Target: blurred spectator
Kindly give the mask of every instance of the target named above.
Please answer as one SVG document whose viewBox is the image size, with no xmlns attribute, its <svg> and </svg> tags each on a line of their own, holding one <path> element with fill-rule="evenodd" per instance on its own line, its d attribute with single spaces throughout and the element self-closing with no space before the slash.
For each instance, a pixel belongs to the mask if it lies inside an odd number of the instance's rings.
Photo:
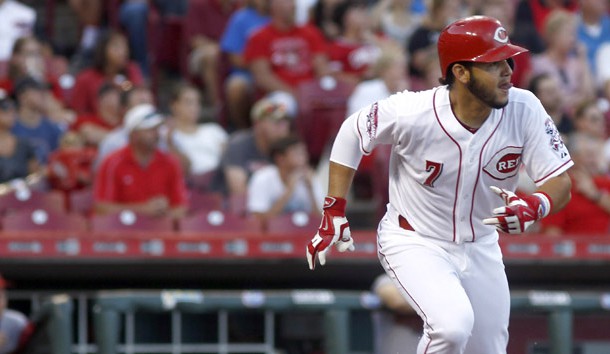
<svg viewBox="0 0 610 354">
<path fill-rule="evenodd" d="M 544 28 L 544 39 L 547 46 L 544 52 L 532 57 L 532 77 L 541 73 L 548 73 L 556 78 L 560 88 L 564 107 L 568 113 L 572 113 L 577 103 L 595 96 L 594 87 L 588 63 L 586 50 L 582 44 L 578 43 L 576 36 L 577 20 L 574 14 L 564 10 L 556 10 L 548 16 Z"/>
<path fill-rule="evenodd" d="M 606 122 L 603 113 L 597 103 L 597 100 L 585 100 L 578 104 L 575 109 L 573 122 L 576 131 L 600 140 L 605 141 L 607 137 L 606 134 Z"/>
<path fill-rule="evenodd" d="M 547 18 L 554 10 L 566 10 L 574 13 L 578 8 L 578 0 L 518 0 L 516 19 L 519 21 L 516 27 L 519 28 L 523 25 L 533 24 L 535 32 L 531 32 L 529 36 L 534 36 L 537 34 L 543 35 L 544 29 Z M 534 50 L 534 54 L 539 52 Z"/>
<path fill-rule="evenodd" d="M 59 148 L 49 155 L 48 170 L 48 181 L 51 188 L 68 192 L 85 188 L 91 185 L 93 180 L 93 162 L 96 152 L 94 148 L 86 146 L 84 140 L 80 134 L 74 131 L 68 131 L 61 138 Z"/>
<path fill-rule="evenodd" d="M 610 44 L 610 17 L 608 14 L 608 0 L 580 0 L 580 15 L 578 19 L 577 39 L 586 47 L 588 60 L 593 77 L 597 77 L 597 73 L 599 72 L 598 65 L 607 65 L 607 61 L 603 64 L 596 61 L 598 50 L 603 43 Z M 597 87 L 601 88 L 603 83 L 601 80 L 596 81 Z"/>
<path fill-rule="evenodd" d="M 288 136 L 274 141 L 270 147 L 270 156 L 273 164 L 261 168 L 253 173 L 248 184 L 247 193 L 247 211 L 260 219 L 265 220 L 284 213 L 302 212 L 309 213 L 321 213 L 322 202 L 324 198 L 324 193 L 320 184 L 315 178 L 314 171 L 309 164 L 309 157 L 305 143 L 295 136 Z"/>
<path fill-rule="evenodd" d="M 15 135 L 11 131 L 16 119 L 16 114 L 14 104 L 7 96 L 0 98 L 0 183 L 4 183 L 16 179 L 23 179 L 28 175 L 36 172 L 40 170 L 40 165 L 36 156 L 35 149 L 29 140 Z"/>
<path fill-rule="evenodd" d="M 120 126 L 122 118 L 120 100 L 121 92 L 118 87 L 111 83 L 104 83 L 100 88 L 97 96 L 98 98 L 97 113 L 92 115 L 86 114 L 80 115 L 70 129 L 79 133 L 83 138 L 86 144 L 92 146 L 97 147 L 110 131 Z"/>
<path fill-rule="evenodd" d="M 563 98 L 556 78 L 547 73 L 542 73 L 532 78 L 529 85 L 528 90 L 532 92 L 540 101 L 545 110 L 552 119 L 558 130 L 562 134 L 564 138 L 574 131 L 574 125 L 571 117 L 565 113 L 563 102 Z"/>
<path fill-rule="evenodd" d="M 138 86 L 143 84 L 143 77 L 138 65 L 134 62 L 129 61 L 129 50 L 126 37 L 122 33 L 114 31 L 110 31 L 100 35 L 94 49 L 93 66 L 84 70 L 77 75 L 72 100 L 72 107 L 76 110 L 77 114 L 94 114 L 97 110 L 97 95 L 104 82 L 110 82 L 126 90 L 134 86 Z"/>
<path fill-rule="evenodd" d="M 35 37 L 31 36 L 25 36 L 16 40 L 13 46 L 11 57 L 8 63 L 8 75 L 4 78 L 0 80 L 0 88 L 6 89 L 9 94 L 14 94 L 14 87 L 17 81 L 26 77 L 31 77 L 42 83 L 50 88 L 52 94 L 46 94 L 44 99 L 45 105 L 45 113 L 52 120 L 60 124 L 69 124 L 73 122 L 74 118 L 74 113 L 64 108 L 64 101 L 66 97 L 64 89 L 60 84 L 59 75 L 65 74 L 67 69 L 67 64 L 64 63 L 65 59 L 58 58 Z M 68 81 L 66 86 L 71 85 Z"/>
<path fill-rule="evenodd" d="M 18 311 L 8 308 L 8 298 L 7 291 L 8 283 L 0 274 L 0 354 L 20 353 L 24 346 L 32 335 L 34 327 L 33 325 L 24 314 Z"/>
<path fill-rule="evenodd" d="M 0 0 L 0 17 L 3 21 L 0 21 L 0 61 L 7 61 L 10 57 L 14 42 L 21 37 L 32 35 L 36 20 L 36 13 L 34 9 L 18 1 L 12 0 Z"/>
<path fill-rule="evenodd" d="M 119 212 L 126 209 L 142 214 L 152 216 L 160 216 L 180 217 L 184 216 L 187 208 L 187 193 L 184 177 L 179 163 L 173 156 L 158 149 L 159 129 L 165 118 L 150 105 L 139 105 L 128 111 L 125 117 L 125 128 L 129 135 L 129 145 L 109 155 L 102 161 L 99 169 L 94 178 L 94 206 L 96 213 L 105 214 Z"/>
<path fill-rule="evenodd" d="M 421 14 L 412 11 L 412 7 L 411 0 L 378 0 L 371 10 L 371 19 L 373 22 L 373 27 L 386 36 L 396 42 L 396 44 L 405 47 L 409 41 L 410 37 L 421 23 L 423 18 Z"/>
<path fill-rule="evenodd" d="M 121 26 L 125 29 L 128 39 L 129 47 L 132 58 L 139 64 L 141 71 L 145 77 L 149 77 L 150 71 L 148 56 L 148 38 L 147 31 L 149 11 L 149 0 L 123 0 L 119 8 L 119 19 Z"/>
<path fill-rule="evenodd" d="M 407 60 L 403 50 L 399 47 L 386 47 L 382 52 L 373 67 L 375 78 L 371 80 L 364 81 L 357 85 L 348 100 L 346 116 L 348 116 L 365 106 L 386 98 L 392 94 L 409 88 L 409 79 L 406 72 L 407 64 Z"/>
<path fill-rule="evenodd" d="M 294 0 L 270 0 L 270 10 L 271 22 L 252 35 L 246 45 L 244 57 L 252 73 L 257 87 L 266 93 L 277 91 L 289 92 L 294 96 L 295 90 L 299 83 L 329 74 L 329 68 L 325 42 L 321 32 L 315 27 L 310 25 L 296 26 L 294 19 Z"/>
<path fill-rule="evenodd" d="M 231 16 L 223 34 L 220 44 L 222 51 L 227 54 L 231 65 L 231 72 L 225 81 L 226 104 L 229 122 L 230 127 L 237 130 L 249 127 L 249 111 L 252 105 L 254 98 L 254 86 L 253 79 L 246 66 L 243 55 L 247 40 L 254 32 L 269 22 L 269 0 L 249 0 L 244 8 L 237 11 Z"/>
<path fill-rule="evenodd" d="M 153 93 L 149 87 L 142 85 L 139 86 L 134 86 L 129 89 L 125 90 L 121 90 L 120 101 L 123 113 L 135 106 L 141 104 L 155 104 L 155 98 Z"/>
<path fill-rule="evenodd" d="M 68 3 L 75 14 L 81 29 L 81 37 L 78 50 L 73 59 L 75 60 L 75 71 L 78 71 L 84 67 L 89 65 L 92 59 L 93 49 L 100 33 L 104 14 L 103 7 L 105 1 L 99 0 L 68 0 Z"/>
<path fill-rule="evenodd" d="M 515 2 L 512 0 L 486 0 L 480 4 L 479 11 L 481 15 L 488 16 L 498 19 L 504 26 L 508 33 L 512 43 L 528 48 L 527 44 L 520 42 L 522 39 L 515 35 Z M 527 87 L 531 74 L 531 57 L 530 52 L 524 52 L 512 58 L 513 62 L 513 73 L 511 79 L 512 83 L 519 88 L 523 88 Z"/>
<path fill-rule="evenodd" d="M 45 97 L 48 93 L 48 87 L 29 76 L 18 81 L 15 86 L 14 91 L 18 106 L 18 118 L 11 131 L 17 136 L 28 139 L 35 148 L 37 157 L 42 164 L 46 164 L 48 155 L 58 147 L 60 138 L 63 133 L 63 129 L 56 123 L 49 120 L 45 113 Z"/>
<path fill-rule="evenodd" d="M 374 354 L 415 354 L 421 335 L 421 321 L 413 309 L 404 298 L 404 296 L 387 274 L 383 273 L 376 278 L 372 287 L 372 291 L 380 298 L 382 308 L 373 312 L 373 328 Z"/>
<path fill-rule="evenodd" d="M 252 128 L 236 132 L 231 135 L 220 164 L 219 177 L 214 181 L 215 188 L 231 195 L 246 195 L 248 182 L 253 172 L 270 163 L 269 155 L 271 142 L 290 134 L 290 115 L 286 105 L 265 97 L 255 103 L 251 112 Z"/>
<path fill-rule="evenodd" d="M 105 157 L 111 153 L 127 145 L 128 141 L 128 134 L 123 124 L 110 131 L 103 139 L 102 139 L 98 146 L 98 150 L 94 165 L 95 169 Z M 138 86 L 132 88 L 129 90 L 121 92 L 121 101 L 122 111 L 125 113 L 135 106 L 143 104 L 154 105 L 154 98 L 152 92 L 146 86 Z M 163 138 L 160 143 L 160 148 L 165 149 L 168 149 Z"/>
<path fill-rule="evenodd" d="M 343 80 L 356 84 L 363 80 L 368 79 L 373 77 L 372 67 L 379 56 L 383 45 L 383 41 L 373 33 L 367 7 L 364 1 L 356 0 L 344 2 L 338 5 L 335 9 L 333 16 L 340 29 L 340 35 L 336 39 L 331 41 L 329 47 L 329 57 L 331 69 L 335 75 Z"/>
<path fill-rule="evenodd" d="M 189 47 L 189 73 L 201 81 L 204 87 L 206 105 L 213 107 L 216 114 L 220 112 L 222 104 L 221 85 L 228 68 L 224 66 L 221 57 L 220 41 L 230 17 L 237 8 L 238 0 L 190 0 L 185 22 L 185 40 Z"/>
<path fill-rule="evenodd" d="M 333 15 L 336 7 L 347 0 L 317 0 L 312 9 L 311 19 L 310 23 L 316 26 L 321 31 L 325 38 L 329 41 L 335 40 L 340 34 L 340 29 L 338 24 L 335 20 Z"/>
<path fill-rule="evenodd" d="M 409 72 L 410 76 L 423 79 L 426 64 L 430 55 L 436 51 L 436 44 L 441 30 L 452 21 L 460 16 L 460 4 L 459 0 L 430 0 L 429 5 L 428 12 L 422 21 L 421 25 L 417 27 L 411 36 L 407 44 L 407 49 L 410 56 Z"/>
<path fill-rule="evenodd" d="M 552 235 L 594 235 L 607 236 L 610 231 L 610 178 L 607 173 L 607 163 L 603 161 L 602 152 L 603 141 L 580 132 L 572 134 L 569 138 L 568 145 L 574 164 L 569 174 L 572 180 L 571 200 L 569 204 L 559 212 L 542 220 L 543 232 Z"/>
<path fill-rule="evenodd" d="M 150 63 L 148 58 L 149 52 L 149 36 L 148 31 L 149 27 L 149 18 L 151 11 L 157 11 L 161 17 L 177 16 L 180 17 L 184 16 L 187 10 L 188 0 L 123 0 L 119 8 L 118 19 L 120 24 L 127 34 L 131 56 L 139 65 L 142 72 L 145 77 L 150 77 Z"/>
<path fill-rule="evenodd" d="M 418 91 L 427 90 L 435 87 L 439 85 L 439 78 L 442 76 L 440 66 L 438 54 L 436 50 L 432 51 L 426 51 L 427 56 L 424 61 L 424 65 L 422 68 L 422 72 L 423 76 L 411 76 L 410 81 L 411 91 Z"/>
<path fill-rule="evenodd" d="M 181 84 L 176 87 L 172 93 L 170 102 L 171 120 L 170 140 L 172 145 L 185 158 L 183 169 L 189 177 L 201 175 L 213 171 L 218 167 L 221 156 L 228 140 L 228 134 L 220 125 L 214 122 L 199 123 L 201 112 L 201 98 L 198 90 L 193 86 L 186 84 Z"/>
</svg>

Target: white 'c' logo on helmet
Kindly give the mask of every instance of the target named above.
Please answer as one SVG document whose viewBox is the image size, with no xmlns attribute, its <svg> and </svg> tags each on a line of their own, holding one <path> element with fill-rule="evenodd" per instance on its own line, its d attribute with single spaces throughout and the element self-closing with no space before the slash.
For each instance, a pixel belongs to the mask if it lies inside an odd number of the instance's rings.
<svg viewBox="0 0 610 354">
<path fill-rule="evenodd" d="M 501 27 L 498 27 L 495 31 L 494 36 L 494 40 L 495 40 L 501 43 L 508 43 L 508 34 L 505 28 Z"/>
</svg>

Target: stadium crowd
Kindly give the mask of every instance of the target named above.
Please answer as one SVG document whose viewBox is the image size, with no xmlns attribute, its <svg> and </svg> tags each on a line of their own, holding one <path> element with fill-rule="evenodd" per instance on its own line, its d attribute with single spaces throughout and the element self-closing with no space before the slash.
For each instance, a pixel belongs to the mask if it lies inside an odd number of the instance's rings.
<svg viewBox="0 0 610 354">
<path fill-rule="evenodd" d="M 440 73 L 435 43 L 441 30 L 454 19 L 469 15 L 488 15 L 501 20 L 513 42 L 531 50 L 514 58 L 513 85 L 530 90 L 539 98 L 573 152 L 573 203 L 560 213 L 547 219 L 535 231 L 555 235 L 571 233 L 606 235 L 610 232 L 610 2 L 606 0 L 155 0 L 68 0 L 67 4 L 78 21 L 80 41 L 68 55 L 58 50 L 40 12 L 17 0 L 0 0 L 0 163 L 0 195 L 22 193 L 24 189 L 63 192 L 66 212 L 79 212 L 87 216 L 116 213 L 127 209 L 146 216 L 178 218 L 215 209 L 265 221 L 281 214 L 302 212 L 318 219 L 326 180 L 321 178 L 328 147 L 342 119 L 359 108 L 401 90 L 426 90 L 438 85 Z M 364 159 L 350 198 L 372 202 L 379 213 L 387 200 L 386 153 L 381 149 Z M 88 195 L 88 205 L 76 207 L 75 195 Z M 528 191 L 533 185 L 524 174 L 521 188 Z"/>
</svg>

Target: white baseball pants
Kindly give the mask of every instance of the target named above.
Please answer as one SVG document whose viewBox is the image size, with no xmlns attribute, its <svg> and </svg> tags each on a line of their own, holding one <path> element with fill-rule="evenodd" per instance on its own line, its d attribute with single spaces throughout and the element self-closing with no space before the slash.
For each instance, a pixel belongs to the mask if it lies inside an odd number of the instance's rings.
<svg viewBox="0 0 610 354">
<path fill-rule="evenodd" d="M 510 307 L 510 295 L 501 252 L 496 236 L 472 243 L 457 244 L 452 242 L 423 237 L 412 231 L 406 231 L 398 226 L 398 214 L 390 207 L 378 227 L 378 254 L 383 267 L 424 322 L 423 335 L 418 345 L 417 354 L 505 354 L 508 341 L 508 327 Z"/>
</svg>

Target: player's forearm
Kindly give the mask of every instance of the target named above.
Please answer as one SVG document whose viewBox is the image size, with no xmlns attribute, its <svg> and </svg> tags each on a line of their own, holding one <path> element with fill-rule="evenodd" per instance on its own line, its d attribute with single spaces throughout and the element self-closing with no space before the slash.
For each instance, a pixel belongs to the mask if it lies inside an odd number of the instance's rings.
<svg viewBox="0 0 610 354">
<path fill-rule="evenodd" d="M 331 161 L 329 169 L 329 176 L 328 195 L 335 197 L 345 198 L 350 188 L 356 170 L 347 166 Z"/>
<path fill-rule="evenodd" d="M 543 192 L 547 194 L 551 200 L 552 204 L 551 214 L 557 212 L 567 205 L 571 197 L 571 181 L 567 173 L 564 172 L 560 175 L 556 177 L 550 179 L 539 188 L 538 191 Z"/>
</svg>

